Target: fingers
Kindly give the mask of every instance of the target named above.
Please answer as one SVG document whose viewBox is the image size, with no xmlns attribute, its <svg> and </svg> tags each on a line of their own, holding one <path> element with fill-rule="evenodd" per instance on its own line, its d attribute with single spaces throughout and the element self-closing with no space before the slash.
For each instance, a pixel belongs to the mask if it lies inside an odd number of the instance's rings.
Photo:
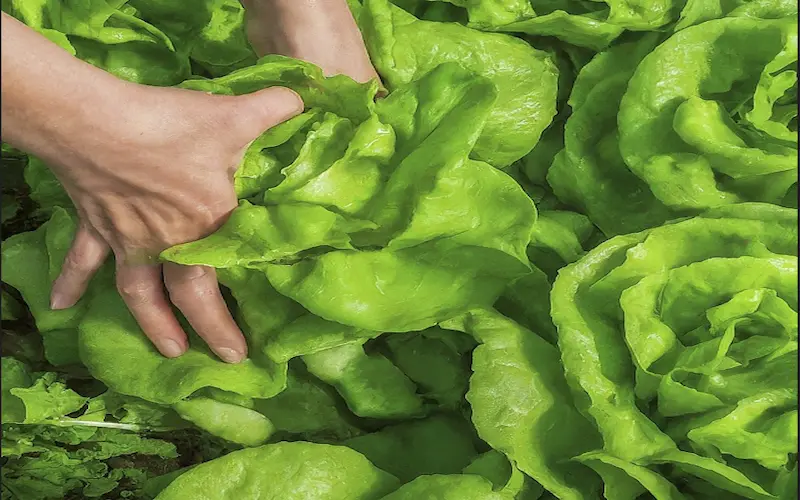
<svg viewBox="0 0 800 500">
<path fill-rule="evenodd" d="M 51 295 L 51 309 L 56 310 L 64 309 L 74 306 L 83 295 L 92 277 L 103 264 L 109 252 L 109 247 L 97 234 L 84 227 L 80 227 L 76 234 L 71 247 L 65 258 L 61 272 L 53 284 Z"/>
<path fill-rule="evenodd" d="M 171 300 L 183 313 L 194 329 L 217 355 L 226 362 L 237 363 L 246 357 L 247 347 L 244 337 L 234 320 L 221 294 L 214 269 L 206 266 L 184 266 L 168 263 L 164 265 L 164 278 Z"/>
<path fill-rule="evenodd" d="M 188 346 L 186 335 L 175 316 L 166 297 L 164 289 L 160 265 L 133 266 L 117 265 L 117 288 L 124 301 L 140 326 L 147 336 L 164 356 L 171 358 L 179 356 L 185 352 Z"/>
<path fill-rule="evenodd" d="M 290 89 L 282 87 L 271 87 L 249 94 L 243 95 L 237 98 L 239 104 L 243 106 L 242 114 L 249 119 L 240 120 L 236 122 L 245 129 L 241 131 L 249 142 L 268 129 L 273 127 L 303 112 L 304 104 L 299 95 Z"/>
</svg>

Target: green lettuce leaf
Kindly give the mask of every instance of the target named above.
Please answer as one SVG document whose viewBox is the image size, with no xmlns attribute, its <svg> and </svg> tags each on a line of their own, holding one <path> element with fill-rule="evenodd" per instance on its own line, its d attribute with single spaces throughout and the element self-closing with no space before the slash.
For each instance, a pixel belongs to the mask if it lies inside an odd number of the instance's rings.
<svg viewBox="0 0 800 500">
<path fill-rule="evenodd" d="M 560 201 L 583 211 L 607 236 L 638 231 L 660 224 L 673 216 L 671 211 L 652 194 L 645 183 L 629 170 L 619 151 L 617 121 L 619 103 L 638 64 L 659 42 L 661 35 L 653 33 L 642 36 L 638 39 L 617 45 L 595 56 L 579 73 L 569 99 L 572 113 L 567 120 L 564 131 L 564 149 L 557 154 L 547 174 L 547 181 Z"/>
<path fill-rule="evenodd" d="M 782 105 L 793 106 L 796 101 L 796 71 L 790 69 L 797 61 L 797 24 L 795 19 L 764 20 L 745 17 L 730 17 L 711 21 L 682 30 L 660 45 L 643 60 L 636 70 L 621 101 L 619 112 L 620 149 L 627 165 L 642 180 L 662 203 L 676 210 L 698 210 L 741 201 L 781 202 L 790 188 L 797 183 L 797 131 L 780 111 Z"/>
<path fill-rule="evenodd" d="M 426 475 L 418 478 L 402 486 L 394 492 L 384 497 L 383 500 L 500 500 L 508 498 L 492 490 L 492 484 L 487 480 L 477 475 Z"/>
<path fill-rule="evenodd" d="M 49 0 L 38 0 L 31 2 L 12 0 L 3 3 L 3 11 L 15 17 L 83 60 L 102 68 L 123 79 L 153 85 L 175 85 L 190 75 L 189 59 L 181 55 L 167 34 L 141 18 L 136 10 L 123 2 L 101 0 L 89 3 L 78 0 L 57 1 Z"/>
<path fill-rule="evenodd" d="M 598 443 L 598 436 L 589 423 L 579 414 L 570 398 L 556 349 L 534 333 L 492 310 L 477 310 L 441 323 L 442 327 L 471 333 L 480 344 L 473 353 L 473 373 L 467 398 L 472 409 L 472 420 L 480 437 L 495 449 L 504 453 L 522 471 L 560 498 L 571 499 L 591 498 L 591 492 L 597 485 L 592 473 L 568 460 L 590 449 Z"/>
<path fill-rule="evenodd" d="M 402 481 L 407 482 L 424 475 L 433 474 L 456 474 L 466 467 L 477 454 L 472 430 L 467 421 L 457 417 L 445 415 L 437 415 L 420 420 L 412 421 L 385 428 L 377 432 L 360 436 L 347 440 L 343 444 L 361 453 L 378 467 L 392 474 Z"/>
<path fill-rule="evenodd" d="M 268 418 L 275 426 L 278 431 L 301 436 L 311 441 L 343 440 L 363 433 L 356 425 L 358 423 L 354 415 L 350 414 L 335 390 L 309 374 L 300 362 L 290 363 L 286 389 L 274 397 L 267 399 L 257 399 L 253 401 L 254 409 Z"/>
<path fill-rule="evenodd" d="M 554 116 L 557 85 L 557 69 L 548 55 L 515 38 L 506 35 L 483 33 L 455 24 L 419 20 L 385 0 L 367 0 L 361 18 L 361 24 L 372 60 L 390 90 L 398 88 L 419 79 L 442 63 L 453 61 L 476 73 L 489 79 L 496 88 L 498 96 L 479 139 L 474 147 L 473 157 L 503 168 L 530 151 Z"/>
<path fill-rule="evenodd" d="M 361 417 L 384 418 L 404 418 L 422 415 L 424 410 L 423 401 L 416 393 L 416 386 L 405 374 L 381 354 L 367 354 L 362 345 L 364 341 L 348 344 L 307 355 L 302 358 L 310 373 L 325 382 L 335 387 L 353 413 Z"/>
<path fill-rule="evenodd" d="M 157 500 L 183 499 L 189 497 L 195 499 L 265 498 L 279 496 L 286 500 L 305 500 L 312 497 L 322 500 L 376 500 L 398 487 L 397 479 L 375 467 L 361 455 L 345 447 L 299 442 L 274 444 L 234 452 L 191 469 L 177 478 L 157 496 Z"/>
<path fill-rule="evenodd" d="M 63 262 L 71 244 L 77 227 L 76 217 L 60 207 L 55 207 L 51 218 L 36 230 L 15 235 L 3 241 L 2 250 L 3 281 L 17 289 L 23 297 L 35 320 L 37 329 L 41 333 L 47 359 L 56 366 L 60 366 L 79 363 L 77 326 L 87 310 L 89 301 L 92 294 L 92 287 L 76 305 L 70 308 L 56 311 L 50 309 L 50 293 L 53 281 L 60 273 Z M 93 283 L 110 279 L 110 270 L 107 266 L 99 272 Z"/>
<path fill-rule="evenodd" d="M 163 404 L 176 403 L 202 388 L 213 387 L 251 397 L 269 397 L 281 391 L 286 384 L 286 365 L 273 362 L 257 351 L 258 340 L 249 339 L 256 344 L 255 352 L 244 362 L 234 365 L 225 363 L 217 358 L 207 347 L 204 341 L 190 331 L 190 348 L 182 357 L 172 359 L 164 358 L 144 335 L 122 300 L 112 289 L 105 288 L 105 293 L 98 292 L 80 326 L 80 358 L 91 373 L 116 392 Z M 131 363 L 119 363 L 120 351 L 135 361 Z"/>
<path fill-rule="evenodd" d="M 552 291 L 552 317 L 558 329 L 558 342 L 566 376 L 579 407 L 604 437 L 602 451 L 579 457 L 606 478 L 607 487 L 628 491 L 649 491 L 660 498 L 674 498 L 674 491 L 661 479 L 674 480 L 654 466 L 664 464 L 696 485 L 753 499 L 770 498 L 780 472 L 792 466 L 796 451 L 797 359 L 797 211 L 767 204 L 739 204 L 717 208 L 694 218 L 679 220 L 638 233 L 612 238 L 560 272 Z"/>
<path fill-rule="evenodd" d="M 626 30 L 639 31 L 655 31 L 675 21 L 685 2 L 670 0 L 605 0 L 594 2 L 585 2 L 577 0 L 430 0 L 435 1 L 445 1 L 466 8 L 469 18 L 469 26 L 482 30 L 523 33 L 540 36 L 552 36 L 567 43 L 599 51 L 606 48 Z"/>
<path fill-rule="evenodd" d="M 264 192 L 263 207 L 243 203 L 222 230 L 204 240 L 175 247 L 163 253 L 164 259 L 183 264 L 203 264 L 225 269 L 237 266 L 262 271 L 274 289 L 325 320 L 373 332 L 419 330 L 475 305 L 488 305 L 494 300 L 505 282 L 524 273 L 528 265 L 525 251 L 536 212 L 530 200 L 511 178 L 485 164 L 468 158 L 497 93 L 489 81 L 452 63 L 441 65 L 421 79 L 395 91 L 373 109 L 364 99 L 367 87 L 336 78 L 324 80 L 334 94 L 306 86 L 311 71 L 304 65 L 289 71 L 287 59 L 264 59 L 259 66 L 214 81 L 186 82 L 188 86 L 227 93 L 244 92 L 282 80 L 305 97 L 308 105 L 318 104 L 332 110 L 311 128 L 294 160 L 281 170 L 282 181 Z M 357 171 L 371 179 L 359 198 L 352 195 L 352 177 Z M 253 294 L 231 285 L 234 297 Z M 330 114 L 347 105 L 350 117 Z M 365 120 L 353 102 L 372 115 Z"/>
<path fill-rule="evenodd" d="M 257 446 L 265 443 L 275 430 L 274 425 L 263 414 L 240 405 L 220 401 L 207 397 L 194 397 L 175 403 L 171 405 L 180 416 L 212 434 L 223 438 L 229 441 L 247 446 Z"/>
</svg>

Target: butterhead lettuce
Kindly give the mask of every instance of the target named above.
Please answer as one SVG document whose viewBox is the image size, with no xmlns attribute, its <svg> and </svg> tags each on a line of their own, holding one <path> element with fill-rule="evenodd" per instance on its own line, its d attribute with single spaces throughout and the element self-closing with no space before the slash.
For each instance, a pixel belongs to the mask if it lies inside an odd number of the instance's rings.
<svg viewBox="0 0 800 500">
<path fill-rule="evenodd" d="M 638 233 L 614 237 L 563 270 L 552 288 L 552 309 L 564 371 L 578 407 L 603 437 L 602 449 L 577 458 L 602 474 L 608 488 L 624 488 L 640 493 L 647 491 L 659 498 L 676 498 L 666 479 L 689 491 L 740 495 L 750 499 L 773 498 L 779 480 L 794 467 L 797 401 L 797 211 L 768 204 L 737 204 L 714 209 L 696 217 L 679 220 Z"/>
<path fill-rule="evenodd" d="M 75 308 L 52 312 L 48 296 L 79 223 L 72 202 L 45 163 L 3 144 L 2 500 L 94 498 L 259 500 L 263 499 L 432 500 L 617 500 L 797 500 L 797 3 L 789 0 L 348 0 L 381 81 L 358 83 L 345 76 L 326 77 L 315 65 L 273 54 L 257 60 L 245 37 L 245 11 L 237 0 L 3 0 L 2 8 L 77 57 L 133 82 L 235 96 L 281 85 L 298 92 L 307 107 L 301 114 L 265 132 L 249 145 L 233 178 L 239 205 L 216 233 L 163 251 L 163 262 L 214 267 L 224 296 L 248 343 L 248 359 L 238 364 L 222 363 L 179 315 L 189 338 L 189 352 L 170 360 L 160 355 L 136 323 L 113 285 L 113 261 L 105 264 Z"/>
</svg>

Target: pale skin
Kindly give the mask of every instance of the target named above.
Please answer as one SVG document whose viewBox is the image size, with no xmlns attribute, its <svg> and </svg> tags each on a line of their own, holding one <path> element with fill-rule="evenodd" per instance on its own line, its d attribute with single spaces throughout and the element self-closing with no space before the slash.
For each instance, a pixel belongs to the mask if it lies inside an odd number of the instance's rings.
<svg viewBox="0 0 800 500">
<path fill-rule="evenodd" d="M 52 309 L 70 308 L 83 296 L 91 278 L 113 251 L 115 257 L 117 290 L 147 336 L 165 357 L 178 357 L 188 348 L 188 340 L 170 305 L 177 307 L 197 333 L 222 360 L 236 364 L 247 356 L 246 341 L 223 300 L 213 267 L 160 264 L 156 257 L 167 247 L 201 238 L 215 231 L 237 205 L 232 176 L 247 146 L 264 131 L 302 112 L 304 103 L 295 92 L 278 86 L 244 96 L 216 96 L 189 90 L 153 87 L 125 82 L 74 57 L 13 18 L 2 13 L 2 118 L 2 140 L 45 161 L 62 183 L 79 213 L 79 229 L 51 292 Z M 361 82 L 377 77 L 345 0 L 245 0 L 248 34 L 255 50 L 260 54 L 276 53 L 306 60 L 320 66 L 327 75 L 345 74 Z"/>
</svg>

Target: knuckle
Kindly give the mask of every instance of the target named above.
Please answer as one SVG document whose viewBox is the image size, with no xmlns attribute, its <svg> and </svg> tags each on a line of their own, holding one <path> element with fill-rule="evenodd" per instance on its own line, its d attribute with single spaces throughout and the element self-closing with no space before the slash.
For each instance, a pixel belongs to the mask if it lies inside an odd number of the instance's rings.
<svg viewBox="0 0 800 500">
<path fill-rule="evenodd" d="M 208 278 L 211 276 L 210 269 L 204 266 L 194 266 L 190 268 L 183 268 L 180 273 L 173 274 L 166 281 L 166 286 L 171 302 L 180 308 L 183 306 L 189 306 L 198 302 L 205 302 L 214 297 L 218 292 L 215 281 Z"/>
<path fill-rule="evenodd" d="M 214 298 L 216 294 L 214 289 L 204 284 L 188 284 L 168 287 L 168 291 L 171 302 L 181 309 L 185 307 L 200 303 L 205 303 Z"/>
<path fill-rule="evenodd" d="M 153 295 L 155 290 L 152 284 L 144 282 L 135 282 L 131 283 L 121 282 L 117 284 L 118 293 L 121 295 L 125 302 L 131 305 L 138 305 L 145 304 L 151 301 Z"/>
<path fill-rule="evenodd" d="M 167 275 L 167 287 L 172 286 L 177 287 L 194 285 L 195 286 L 204 281 L 211 276 L 211 267 L 197 265 L 195 266 L 173 266 L 164 269 Z"/>
<path fill-rule="evenodd" d="M 68 272 L 83 274 L 88 273 L 93 271 L 95 267 L 95 260 L 91 258 L 91 256 L 84 252 L 80 251 L 75 251 L 73 250 L 67 254 L 64 263 L 64 269 Z"/>
</svg>

